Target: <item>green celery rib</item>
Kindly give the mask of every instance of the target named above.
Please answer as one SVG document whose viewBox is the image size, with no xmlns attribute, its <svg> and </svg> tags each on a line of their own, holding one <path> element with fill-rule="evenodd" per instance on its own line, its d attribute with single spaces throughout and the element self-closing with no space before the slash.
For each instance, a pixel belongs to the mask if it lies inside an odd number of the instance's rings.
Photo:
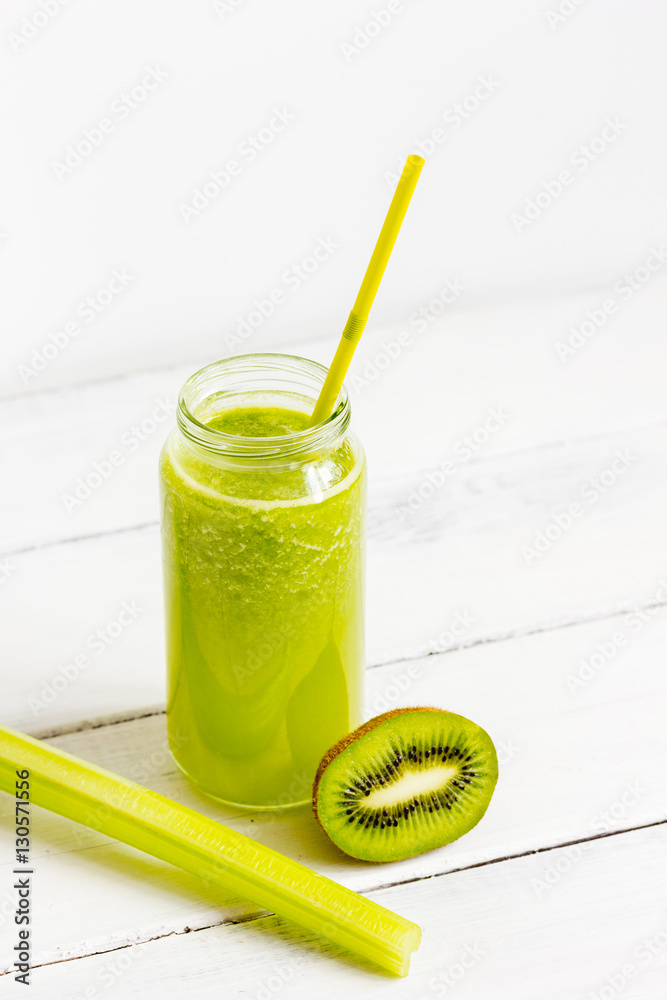
<svg viewBox="0 0 667 1000">
<path fill-rule="evenodd" d="M 14 795 L 17 770 L 30 770 L 30 800 L 39 805 L 219 885 L 357 954 L 399 976 L 408 975 L 410 955 L 419 945 L 422 933 L 418 925 L 261 844 L 170 799 L 9 728 L 0 726 L 0 789 Z"/>
</svg>

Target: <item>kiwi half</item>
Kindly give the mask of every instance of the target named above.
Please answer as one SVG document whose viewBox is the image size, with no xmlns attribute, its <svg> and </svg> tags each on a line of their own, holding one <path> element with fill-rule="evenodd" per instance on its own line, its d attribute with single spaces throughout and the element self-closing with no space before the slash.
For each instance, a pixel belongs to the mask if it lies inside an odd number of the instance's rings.
<svg viewBox="0 0 667 1000">
<path fill-rule="evenodd" d="M 337 847 L 354 858 L 377 862 L 390 862 L 417 855 L 453 841 L 473 828 L 485 813 L 497 781 L 498 765 L 494 744 L 484 729 L 462 716 L 438 708 L 416 707 L 398 709 L 379 715 L 340 740 L 321 760 L 313 786 L 313 807 L 320 826 Z"/>
</svg>

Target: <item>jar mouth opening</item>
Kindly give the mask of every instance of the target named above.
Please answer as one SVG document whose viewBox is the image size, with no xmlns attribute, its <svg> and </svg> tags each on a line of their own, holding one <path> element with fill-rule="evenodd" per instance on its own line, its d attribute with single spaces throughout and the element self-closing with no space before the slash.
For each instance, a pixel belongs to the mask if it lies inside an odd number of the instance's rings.
<svg viewBox="0 0 667 1000">
<path fill-rule="evenodd" d="M 342 386 L 331 415 L 317 425 L 275 436 L 247 436 L 230 433 L 211 426 L 200 413 L 207 403 L 219 402 L 221 411 L 226 405 L 243 407 L 243 394 L 260 393 L 267 397 L 271 395 L 311 400 L 313 408 L 329 369 L 317 362 L 294 355 L 262 353 L 238 355 L 206 365 L 188 378 L 179 394 L 177 418 L 180 431 L 194 443 L 210 452 L 232 458 L 265 459 L 275 457 L 301 456 L 332 445 L 346 430 L 350 420 L 350 404 L 346 387 Z"/>
</svg>

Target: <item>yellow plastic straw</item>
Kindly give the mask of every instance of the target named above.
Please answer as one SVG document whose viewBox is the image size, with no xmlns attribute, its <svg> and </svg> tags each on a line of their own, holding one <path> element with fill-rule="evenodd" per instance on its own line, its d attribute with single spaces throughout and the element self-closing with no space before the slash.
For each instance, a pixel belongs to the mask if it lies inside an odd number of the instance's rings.
<svg viewBox="0 0 667 1000">
<path fill-rule="evenodd" d="M 424 162 L 423 156 L 411 154 L 407 159 L 356 299 L 342 334 L 341 339 L 311 417 L 309 426 L 313 426 L 324 420 L 331 414 L 358 342 L 364 330 L 372 305 L 406 213 Z"/>
<path fill-rule="evenodd" d="M 9 728 L 0 726 L 0 789 L 14 795 L 19 771 L 29 770 L 29 801 L 119 840 L 229 890 L 369 960 L 398 976 L 407 976 L 411 952 L 419 946 L 422 930 L 415 924 L 269 848 L 170 799 Z"/>
</svg>

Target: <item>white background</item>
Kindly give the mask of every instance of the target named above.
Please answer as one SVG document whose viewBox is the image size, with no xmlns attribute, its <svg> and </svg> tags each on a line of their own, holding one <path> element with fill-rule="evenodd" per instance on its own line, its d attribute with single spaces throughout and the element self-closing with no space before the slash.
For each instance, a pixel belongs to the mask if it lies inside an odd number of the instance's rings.
<svg viewBox="0 0 667 1000">
<path fill-rule="evenodd" d="M 1 721 L 190 805 L 415 920 L 425 933 L 408 978 L 399 982 L 266 916 L 257 906 L 34 806 L 32 813 L 34 884 L 32 1000 L 142 1000 L 384 997 L 402 1000 L 662 1000 L 667 972 L 666 854 L 667 746 L 664 652 L 667 639 L 667 491 L 665 101 L 667 8 L 657 0 L 403 1 L 385 26 L 387 2 L 72 0 L 4 0 L 0 10 L 1 87 L 0 328 L 4 362 L 0 376 L 0 581 Z M 499 747 L 500 779 L 484 821 L 461 840 L 398 865 L 370 866 L 346 859 L 322 837 L 309 811 L 275 817 L 222 809 L 199 795 L 177 771 L 166 744 L 156 464 L 180 385 L 196 367 L 233 352 L 283 350 L 329 362 L 392 195 L 391 178 L 409 152 L 422 150 L 427 162 L 348 379 L 355 423 L 368 455 L 367 715 L 403 704 L 447 706 L 485 726 Z M 12 979 L 14 803 L 0 795 L 0 994 L 23 995 Z M 188 222 L 182 209 L 231 158 L 243 169 Z M 294 119 L 250 162 L 241 151 L 275 116 L 275 108 Z M 338 245 L 295 290 L 283 277 L 303 265 L 320 239 Z M 240 344 L 236 329 L 277 289 L 285 298 Z M 162 80 L 129 114 L 118 110 L 150 70 Z M 78 145 L 105 117 L 113 127 L 88 155 L 75 154 Z M 573 180 L 559 192 L 556 179 L 566 169 Z M 121 461 L 102 477 L 112 451 Z"/>
<path fill-rule="evenodd" d="M 6 152 L 2 159 L 2 259 L 6 286 L 1 305 L 5 364 L 0 389 L 8 395 L 228 353 L 224 335 L 281 281 L 281 275 L 310 252 L 318 237 L 330 235 L 341 245 L 324 266 L 264 324 L 247 349 L 262 350 L 288 340 L 333 336 L 343 325 L 392 191 L 384 175 L 441 125 L 447 135 L 430 157 L 372 317 L 377 325 L 400 323 L 435 294 L 448 276 L 467 283 L 465 304 L 605 285 L 639 263 L 665 230 L 664 97 L 667 81 L 663 44 L 667 13 L 659 1 L 586 0 L 553 25 L 546 16 L 556 5 L 528 0 L 505 3 L 410 0 L 364 48 L 345 50 L 379 5 L 352 2 L 237 0 L 236 6 L 206 2 L 72 0 L 39 28 L 24 23 L 41 10 L 37 4 L 6 0 L 2 6 L 2 131 Z M 123 294 L 38 375 L 21 377 L 17 367 L 76 315 L 80 301 L 104 288 L 113 268 L 125 268 L 134 278 Z M 623 122 L 623 133 L 534 223 L 518 234 L 510 218 L 564 168 L 577 149 L 599 135 L 608 116 Z M 296 117 L 197 217 L 186 224 L 178 208 L 270 120 L 274 106 Z M 114 120 L 114 132 L 59 181 L 53 166 L 105 116 Z M 140 82 L 148 67 L 158 67 L 167 77 L 125 119 L 110 111 L 114 102 Z M 443 121 L 444 113 L 473 94 L 480 77 L 493 78 L 497 89 L 458 127 Z"/>
</svg>

